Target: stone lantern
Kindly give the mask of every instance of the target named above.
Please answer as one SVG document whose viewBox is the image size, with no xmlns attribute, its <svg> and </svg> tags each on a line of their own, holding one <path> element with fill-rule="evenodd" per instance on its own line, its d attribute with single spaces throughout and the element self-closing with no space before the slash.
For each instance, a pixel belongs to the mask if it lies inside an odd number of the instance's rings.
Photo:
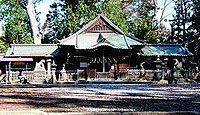
<svg viewBox="0 0 200 115">
<path fill-rule="evenodd" d="M 161 65 L 162 61 L 160 60 L 159 55 L 156 60 L 154 62 L 156 66 L 156 70 L 154 72 L 154 79 L 157 80 L 161 80 L 162 76 Z"/>
<path fill-rule="evenodd" d="M 163 80 L 167 71 L 168 67 L 167 68 L 168 64 L 167 66 L 168 62 L 168 58 L 164 58 L 162 64 L 161 62 L 162 66 L 162 70 L 163 74 L 162 77 L 163 75 L 162 80 Z"/>
</svg>

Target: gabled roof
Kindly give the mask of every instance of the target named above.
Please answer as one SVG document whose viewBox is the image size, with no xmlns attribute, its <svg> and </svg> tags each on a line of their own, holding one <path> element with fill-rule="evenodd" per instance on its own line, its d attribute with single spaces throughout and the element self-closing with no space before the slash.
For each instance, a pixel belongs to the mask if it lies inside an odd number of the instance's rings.
<svg viewBox="0 0 200 115">
<path fill-rule="evenodd" d="M 118 27 L 108 19 L 108 18 L 101 14 L 99 14 L 96 18 L 92 20 L 84 26 L 77 32 L 74 34 L 80 34 L 89 28 L 96 22 L 101 19 L 107 24 L 109 25 L 107 26 L 109 26 L 115 30 L 115 32 L 117 32 L 119 34 L 124 34 L 124 32 Z"/>
<path fill-rule="evenodd" d="M 61 45 L 62 44 L 66 44 L 64 43 L 68 41 L 68 39 L 76 38 L 74 37 L 76 37 L 80 34 L 82 33 L 89 28 L 96 22 L 101 19 L 106 22 L 107 22 L 108 25 L 112 27 L 112 28 L 116 30 L 116 32 L 118 32 L 120 34 L 124 34 L 124 32 L 113 23 L 107 18 L 101 14 L 99 14 L 96 18 L 92 20 L 81 28 L 81 29 L 72 35 L 64 39 L 60 40 Z"/>
<path fill-rule="evenodd" d="M 103 37 L 103 36 L 100 32 L 98 39 L 97 38 L 97 43 L 94 45 L 88 48 L 91 49 L 97 48 L 103 46 L 107 46 L 117 49 L 118 47 L 110 42 L 110 41 Z"/>
<path fill-rule="evenodd" d="M 70 36 L 62 40 L 60 40 L 60 45 L 74 45 L 76 49 L 90 49 L 94 46 L 102 46 L 103 44 L 99 44 L 97 43 L 102 40 L 100 39 L 105 39 L 115 46 L 116 48 L 129 49 L 130 47 L 130 45 L 144 45 L 143 42 L 142 42 L 138 40 L 134 38 L 136 37 L 132 37 L 125 35 L 125 33 L 114 24 L 107 18 L 104 16 L 100 14 L 95 19 L 91 21 L 82 28 L 77 32 Z M 112 30 L 112 32 L 92 32 L 87 30 L 91 29 L 99 20 L 104 21 L 103 23 L 105 23 L 107 28 L 107 24 Z M 105 44 L 104 42 L 104 46 Z"/>
<path fill-rule="evenodd" d="M 147 44 L 146 46 L 141 49 L 141 51 L 140 55 L 143 56 L 191 56 L 193 55 L 190 51 L 189 52 L 187 48 L 182 46 L 183 45 L 175 44 Z"/>
<path fill-rule="evenodd" d="M 6 53 L 5 57 L 51 57 L 57 55 L 58 51 L 58 47 L 57 44 L 13 44 L 12 43 L 11 48 L 8 49 Z"/>
</svg>

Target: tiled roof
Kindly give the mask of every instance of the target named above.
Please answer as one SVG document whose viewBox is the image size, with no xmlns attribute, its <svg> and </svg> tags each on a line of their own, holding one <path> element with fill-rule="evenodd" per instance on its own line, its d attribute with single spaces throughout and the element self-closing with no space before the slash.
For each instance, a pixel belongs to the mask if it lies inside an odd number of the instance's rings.
<svg viewBox="0 0 200 115">
<path fill-rule="evenodd" d="M 103 37 L 104 38 L 109 42 L 118 48 L 125 49 L 129 49 L 131 45 L 142 45 L 144 44 L 127 36 L 119 34 L 112 33 L 85 33 L 83 34 L 78 35 L 75 37 L 71 36 L 64 44 L 60 43 L 62 45 L 73 45 L 78 49 L 90 49 L 95 45 L 98 43 L 99 39 L 99 35 L 101 34 Z"/>
<path fill-rule="evenodd" d="M 132 37 L 126 36 L 124 32 L 120 29 L 113 23 L 107 18 L 106 17 L 102 15 L 98 15 L 95 19 L 91 21 L 82 28 L 77 32 L 70 36 L 62 40 L 60 40 L 60 44 L 63 45 L 74 45 L 76 49 L 90 49 L 95 45 L 100 46 L 96 44 L 99 42 L 99 35 L 102 35 L 102 37 L 109 41 L 112 44 L 118 48 L 120 48 L 125 49 L 130 48 L 131 45 L 143 45 L 143 42 L 142 42 L 138 40 L 134 37 Z M 101 18 L 102 19 L 110 26 L 116 31 L 114 32 L 101 33 L 83 32 L 87 29 L 99 19 Z"/>
<path fill-rule="evenodd" d="M 50 57 L 54 56 L 58 53 L 58 49 L 56 48 L 58 48 L 57 44 L 38 44 L 40 45 L 34 44 L 12 44 L 12 47 L 8 49 L 8 51 L 6 53 L 5 57 L 20 57 L 18 56 L 24 57 L 22 56 L 27 57 Z"/>
<path fill-rule="evenodd" d="M 141 55 L 144 56 L 189 56 L 194 55 L 189 51 L 187 51 L 189 50 L 181 45 L 175 44 L 148 44 L 140 50 L 143 51 L 139 54 Z"/>
</svg>

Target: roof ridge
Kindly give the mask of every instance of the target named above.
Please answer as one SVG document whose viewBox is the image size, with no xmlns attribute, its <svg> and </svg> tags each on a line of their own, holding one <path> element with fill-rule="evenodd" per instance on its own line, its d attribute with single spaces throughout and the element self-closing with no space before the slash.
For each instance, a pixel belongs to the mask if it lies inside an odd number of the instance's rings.
<svg viewBox="0 0 200 115">
<path fill-rule="evenodd" d="M 90 27 L 94 22 L 100 18 L 104 19 L 104 21 L 105 21 L 112 27 L 118 31 L 119 33 L 124 34 L 124 32 L 117 26 L 109 19 L 105 16 L 101 14 L 99 14 L 95 17 L 97 18 L 95 18 L 87 23 L 87 24 L 83 26 L 80 30 L 73 34 L 78 34 L 82 33 L 82 32 Z"/>
</svg>

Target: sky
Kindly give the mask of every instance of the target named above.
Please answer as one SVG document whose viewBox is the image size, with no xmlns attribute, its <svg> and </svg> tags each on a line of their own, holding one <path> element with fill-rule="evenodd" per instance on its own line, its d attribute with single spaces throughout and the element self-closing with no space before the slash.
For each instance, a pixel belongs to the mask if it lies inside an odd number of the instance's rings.
<svg viewBox="0 0 200 115">
<path fill-rule="evenodd" d="M 43 24 L 44 23 L 46 19 L 46 15 L 50 9 L 49 5 L 50 5 L 56 0 L 43 0 L 42 3 L 41 1 L 37 7 L 37 11 L 42 13 L 39 15 L 40 19 L 40 23 Z"/>
<path fill-rule="evenodd" d="M 42 24 L 44 23 L 46 19 L 46 15 L 48 12 L 50 8 L 49 9 L 49 5 L 50 5 L 56 0 L 43 0 L 43 1 L 39 3 L 36 10 L 42 13 L 39 15 L 41 25 Z M 175 12 L 173 8 L 174 4 L 172 3 L 169 5 L 168 5 L 164 13 L 164 16 L 168 16 L 165 18 L 172 19 L 172 14 Z M 165 0 L 158 0 L 157 4 L 161 7 L 159 11 L 158 9 L 157 16 L 156 18 L 159 19 L 162 12 L 161 12 L 163 7 L 164 1 Z M 165 25 L 167 29 L 170 29 L 170 23 L 168 22 L 164 22 Z M 2 22 L 0 22 L 0 35 L 2 35 Z M 167 0 L 167 4 L 168 3 L 172 0 Z"/>
<path fill-rule="evenodd" d="M 40 23 L 43 24 L 44 23 L 46 19 L 46 15 L 48 12 L 50 8 L 49 9 L 49 5 L 50 5 L 56 0 L 41 0 L 43 1 L 39 3 L 36 10 L 39 12 L 41 12 L 40 16 L 39 14 L 40 19 Z M 2 28 L 2 23 L 4 22 L 0 22 L 0 37 L 3 33 Z"/>
<path fill-rule="evenodd" d="M 168 4 L 165 10 L 164 9 L 164 13 L 163 17 L 164 17 L 168 20 L 166 21 L 167 22 L 163 21 L 163 25 L 164 23 L 167 29 L 171 29 L 170 25 L 169 20 L 173 19 L 173 14 L 175 14 L 174 5 L 175 5 L 173 1 L 172 3 L 172 0 L 167 0 L 166 3 L 167 5 L 169 2 L 169 6 Z M 159 9 L 156 15 L 156 18 L 159 19 L 160 19 L 160 15 L 161 16 L 164 5 L 164 1 L 166 0 L 158 0 L 158 4 L 157 2 L 158 5 L 156 5 L 160 7 L 160 11 Z"/>
</svg>

